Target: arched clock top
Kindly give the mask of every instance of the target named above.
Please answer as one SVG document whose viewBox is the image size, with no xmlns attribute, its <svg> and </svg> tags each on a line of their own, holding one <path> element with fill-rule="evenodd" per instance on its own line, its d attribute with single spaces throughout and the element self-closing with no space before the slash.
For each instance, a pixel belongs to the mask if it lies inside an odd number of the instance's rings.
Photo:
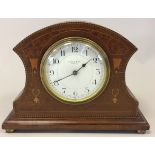
<svg viewBox="0 0 155 155">
<path fill-rule="evenodd" d="M 62 34 L 63 33 L 68 32 L 68 33 L 68 37 L 70 33 L 69 32 L 72 32 L 89 33 L 89 35 L 95 36 L 97 38 L 101 39 L 103 44 L 104 44 L 104 41 L 107 45 L 107 42 L 111 52 L 111 54 L 122 54 L 120 55 L 128 54 L 132 53 L 131 54 L 137 50 L 135 46 L 129 41 L 121 35 L 116 32 L 104 27 L 94 24 L 82 22 L 68 22 L 66 23 L 56 24 L 42 29 L 34 33 L 27 37 L 18 44 L 14 49 L 17 53 L 20 53 L 22 49 L 23 50 L 28 53 L 30 49 L 31 50 L 36 50 L 36 53 L 40 48 L 40 51 L 42 47 L 40 43 L 40 42 L 45 43 L 43 42 L 47 42 L 51 40 L 51 38 L 55 38 Z"/>
</svg>

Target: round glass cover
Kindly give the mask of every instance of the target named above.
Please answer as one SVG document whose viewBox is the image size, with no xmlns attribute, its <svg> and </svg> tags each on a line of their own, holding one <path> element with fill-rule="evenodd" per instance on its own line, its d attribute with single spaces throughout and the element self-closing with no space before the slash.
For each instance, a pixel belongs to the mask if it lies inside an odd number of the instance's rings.
<svg viewBox="0 0 155 155">
<path fill-rule="evenodd" d="M 67 103 L 71 103 L 76 104 L 88 101 L 93 99 L 103 91 L 108 81 L 110 72 L 109 64 L 108 59 L 105 53 L 101 47 L 97 44 L 89 39 L 77 37 L 72 37 L 70 38 L 66 38 L 59 41 L 52 45 L 45 53 L 42 60 L 41 65 L 41 76 L 42 82 L 49 94 L 55 97 L 59 100 L 63 101 Z"/>
</svg>

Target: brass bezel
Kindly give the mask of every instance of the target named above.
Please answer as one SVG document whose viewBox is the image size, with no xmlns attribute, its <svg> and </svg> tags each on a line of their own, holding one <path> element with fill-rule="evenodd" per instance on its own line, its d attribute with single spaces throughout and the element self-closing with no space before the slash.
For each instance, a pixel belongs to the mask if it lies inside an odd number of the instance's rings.
<svg viewBox="0 0 155 155">
<path fill-rule="evenodd" d="M 108 83 L 110 75 L 110 66 L 108 58 L 105 52 L 104 51 L 98 44 L 91 40 L 86 38 L 80 37 L 69 37 L 60 40 L 56 42 L 48 48 L 43 57 L 41 61 L 40 68 L 40 74 L 41 80 L 43 85 L 46 90 L 50 95 L 63 103 L 73 104 L 75 105 L 79 105 L 79 104 L 88 102 L 94 99 L 102 93 L 105 89 Z M 93 94 L 88 97 L 86 97 L 83 99 L 76 100 L 72 99 L 68 99 L 64 97 L 63 97 L 54 91 L 54 88 L 53 90 L 49 88 L 49 85 L 46 78 L 44 69 L 44 65 L 46 61 L 46 59 L 50 53 L 60 46 L 65 43 L 73 42 L 74 41 L 78 41 L 84 43 L 88 43 L 86 44 L 96 49 L 100 54 L 105 61 L 106 69 L 106 74 L 105 78 L 102 79 L 102 84 Z"/>
</svg>

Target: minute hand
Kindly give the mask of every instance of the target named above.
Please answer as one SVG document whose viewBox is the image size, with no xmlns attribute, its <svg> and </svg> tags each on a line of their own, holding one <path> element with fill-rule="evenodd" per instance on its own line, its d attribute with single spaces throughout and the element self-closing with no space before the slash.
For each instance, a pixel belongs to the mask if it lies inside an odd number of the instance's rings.
<svg viewBox="0 0 155 155">
<path fill-rule="evenodd" d="M 62 80 L 73 75 L 73 73 L 60 79 L 53 82 L 57 82 Z"/>
</svg>

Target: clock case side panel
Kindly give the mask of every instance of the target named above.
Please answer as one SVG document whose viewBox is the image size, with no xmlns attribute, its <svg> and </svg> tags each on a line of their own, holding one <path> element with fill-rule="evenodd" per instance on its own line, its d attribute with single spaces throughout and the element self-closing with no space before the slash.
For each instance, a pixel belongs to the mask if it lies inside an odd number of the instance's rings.
<svg viewBox="0 0 155 155">
<path fill-rule="evenodd" d="M 83 115 L 92 117 L 96 115 L 107 116 L 128 116 L 132 117 L 136 116 L 138 109 L 138 104 L 136 100 L 128 93 L 128 90 L 125 84 L 125 71 L 127 63 L 132 54 L 136 51 L 136 47 L 132 44 L 126 39 L 117 33 L 113 31 L 103 27 L 96 25 L 88 23 L 78 22 L 71 22 L 67 23 L 63 23 L 48 27 L 34 33 L 25 39 L 16 46 L 14 50 L 20 57 L 25 65 L 26 73 L 26 84 L 22 95 L 18 99 L 14 101 L 14 110 L 18 115 L 23 117 L 26 113 L 26 116 L 33 117 L 42 116 L 42 114 L 48 117 L 56 117 L 60 115 L 63 117 L 71 116 L 76 117 Z M 41 59 L 47 48 L 52 44 L 62 38 L 67 37 L 71 37 L 76 36 L 85 37 L 92 40 L 96 42 L 104 49 L 108 56 L 110 62 L 111 72 L 111 76 L 108 85 L 106 89 L 99 97 L 95 99 L 91 102 L 87 104 L 83 104 L 78 106 L 68 105 L 60 103 L 55 99 L 52 98 L 45 90 L 41 82 L 40 77 L 40 65 Z M 53 113 L 50 116 L 49 113 Z"/>
</svg>

